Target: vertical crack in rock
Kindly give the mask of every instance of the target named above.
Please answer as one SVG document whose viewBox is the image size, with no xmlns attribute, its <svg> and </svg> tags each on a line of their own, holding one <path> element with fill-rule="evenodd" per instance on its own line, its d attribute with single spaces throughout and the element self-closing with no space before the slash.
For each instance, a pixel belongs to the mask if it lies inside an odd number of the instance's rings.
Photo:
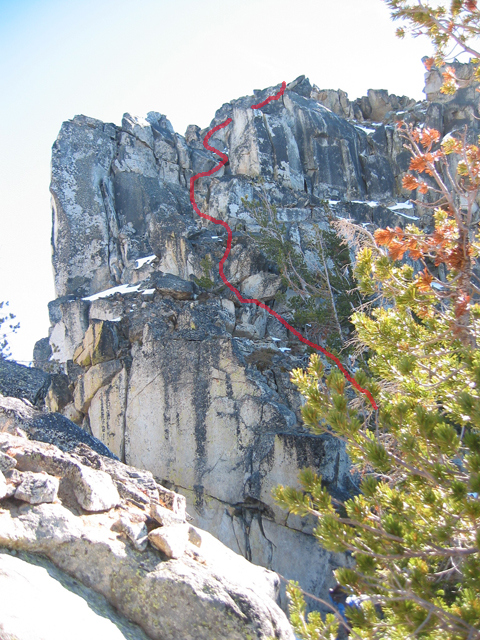
<svg viewBox="0 0 480 640">
<path fill-rule="evenodd" d="M 267 568 L 271 569 L 273 564 L 274 553 L 274 549 L 276 549 L 276 546 L 267 536 L 264 529 L 262 513 L 259 511 L 257 515 L 260 531 L 266 542 L 269 550 L 267 565 L 266 563 Z"/>
<path fill-rule="evenodd" d="M 273 178 L 276 182 L 278 179 L 278 166 L 277 162 L 276 151 L 272 136 L 272 132 L 271 132 L 268 120 L 268 116 L 262 111 L 261 113 L 265 130 L 267 133 L 269 141 L 271 146 L 273 163 L 272 169 L 273 171 Z"/>
<path fill-rule="evenodd" d="M 206 471 L 207 447 L 207 439 L 206 418 L 209 400 L 210 400 L 210 380 L 202 374 L 202 370 L 210 358 L 206 358 L 202 349 L 198 349 L 197 353 L 197 357 L 194 364 L 194 379 L 193 377 L 194 391 L 193 395 L 195 416 L 194 421 L 195 451 L 194 454 L 195 476 L 195 481 L 197 497 L 196 505 L 201 511 L 204 507 L 203 496 L 203 477 Z"/>
<path fill-rule="evenodd" d="M 120 246 L 118 238 L 119 236 L 119 224 L 117 215 L 115 210 L 113 188 L 110 177 L 104 177 L 100 183 L 100 188 L 109 228 L 110 236 L 108 246 L 108 262 L 113 279 L 117 284 L 121 282 L 122 273 L 125 266 L 122 259 Z"/>
</svg>

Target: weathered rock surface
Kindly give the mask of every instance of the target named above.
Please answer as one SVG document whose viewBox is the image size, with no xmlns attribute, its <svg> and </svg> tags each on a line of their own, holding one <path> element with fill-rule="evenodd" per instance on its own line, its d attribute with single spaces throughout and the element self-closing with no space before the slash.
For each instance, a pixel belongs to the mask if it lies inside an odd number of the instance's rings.
<svg viewBox="0 0 480 640">
<path fill-rule="evenodd" d="M 21 482 L 17 488 L 14 495 L 17 499 L 33 504 L 50 503 L 54 502 L 58 494 L 59 482 L 57 478 L 45 473 L 24 472 L 21 478 Z"/>
<path fill-rule="evenodd" d="M 86 640 L 149 640 L 147 636 L 138 625 L 132 623 L 123 616 L 102 596 L 73 578 L 42 556 L 0 548 L 0 557 L 0 637 L 4 640 L 57 640 Z"/>
<path fill-rule="evenodd" d="M 34 405 L 41 406 L 43 405 L 50 385 L 51 377 L 48 373 L 38 368 L 32 368 L 24 366 L 15 362 L 0 358 L 0 394 L 21 399 L 24 398 Z"/>
<path fill-rule="evenodd" d="M 112 188 L 109 176 L 111 165 L 115 158 L 117 127 L 83 116 L 77 116 L 74 120 L 64 123 L 53 148 L 52 180 L 51 189 L 54 210 L 53 261 L 55 272 L 55 284 L 57 296 L 79 291 L 86 295 L 92 289 L 101 290 L 116 283 L 115 270 L 120 259 L 116 253 L 113 238 L 119 234 L 114 212 L 108 208 Z M 110 254 L 110 236 L 112 236 L 112 250 Z M 88 247 L 88 251 L 81 250 Z"/>
<path fill-rule="evenodd" d="M 64 451 L 68 451 L 83 442 L 99 453 L 105 456 L 115 457 L 103 443 L 90 435 L 59 413 L 45 413 L 37 410 L 28 403 L 14 398 L 5 397 L 0 395 L 0 432 L 6 432 L 14 434 L 24 433 L 33 440 L 54 444 Z"/>
<path fill-rule="evenodd" d="M 313 436 L 300 424 L 300 399 L 289 379 L 290 370 L 305 365 L 309 356 L 276 319 L 254 305 L 241 305 L 219 278 L 218 265 L 228 244 L 224 229 L 199 219 L 189 204 L 189 178 L 216 165 L 219 159 L 201 145 L 206 132 L 191 124 L 183 137 L 175 132 L 165 116 L 152 111 L 144 119 L 126 113 L 120 127 L 79 116 L 62 126 L 52 157 L 52 190 L 54 201 L 54 264 L 57 300 L 51 303 L 50 364 L 67 377 L 70 396 L 57 393 L 52 382 L 49 403 L 105 444 L 121 460 L 151 472 L 156 480 L 184 494 L 194 525 L 202 527 L 248 559 L 299 581 L 306 591 L 323 597 L 332 582 L 332 570 L 346 559 L 323 551 L 312 536 L 312 522 L 288 515 L 274 505 L 270 490 L 278 484 L 296 485 L 299 468 L 313 466 L 331 492 L 343 497 L 352 491 L 348 460 L 343 445 L 331 436 Z M 411 161 L 394 122 L 401 119 L 413 124 L 426 123 L 445 133 L 473 120 L 477 104 L 471 91 L 460 95 L 460 100 L 438 100 L 438 73 L 434 68 L 427 76 L 427 101 L 420 103 L 373 89 L 367 96 L 351 102 L 343 91 L 321 90 L 302 76 L 289 84 L 282 98 L 257 111 L 250 108 L 279 89 L 272 87 L 221 106 L 209 128 L 231 117 L 233 122 L 210 138 L 211 145 L 229 156 L 229 163 L 213 176 L 195 181 L 195 197 L 201 210 L 228 223 L 233 231 L 231 251 L 224 268 L 226 276 L 245 298 L 254 297 L 285 314 L 278 294 L 285 292 L 276 269 L 255 245 L 251 237 L 262 230 L 244 201 L 268 197 L 290 241 L 315 262 L 309 246 L 316 229 L 329 230 L 329 216 L 350 218 L 366 226 L 392 226 L 412 221 L 424 228 L 431 220 L 407 201 L 411 194 L 402 190 L 401 181 Z M 117 525 L 138 548 L 146 543 L 143 529 Z M 49 352 L 43 341 L 37 349 L 39 363 Z M 131 487 L 132 499 L 143 505 L 141 495 Z M 149 537 L 167 539 L 167 531 Z"/>
<path fill-rule="evenodd" d="M 123 616 L 131 622 L 125 625 L 125 633 L 133 633 L 136 624 L 144 631 L 135 637 L 157 640 L 177 640 L 181 638 L 242 640 L 249 637 L 293 640 L 293 634 L 285 615 L 277 605 L 279 579 L 274 573 L 251 564 L 227 549 L 205 532 L 190 536 L 182 498 L 155 482 L 152 475 L 98 454 L 83 443 L 67 454 L 53 445 L 4 432 L 0 434 L 0 451 L 16 460 L 16 467 L 6 472 L 5 484 L 18 486 L 14 495 L 2 496 L 0 506 L 0 549 L 41 554 L 60 570 L 86 587 L 98 607 L 105 607 L 105 600 L 119 612 L 114 616 L 109 612 L 106 617 L 116 621 Z M 0 583 L 5 580 L 4 565 L 13 590 L 20 588 L 12 573 L 32 575 L 32 581 L 21 600 L 25 608 L 45 580 L 45 573 L 20 566 L 0 552 Z M 20 640 L 30 638 L 31 627 L 15 618 L 15 606 L 5 617 L 0 614 L 0 623 L 7 634 L 19 633 Z M 86 482 L 97 496 L 115 486 L 115 500 L 101 504 L 84 504 Z M 153 503 L 170 514 L 179 523 L 162 525 L 150 516 Z M 54 480 L 59 495 L 38 491 L 40 478 Z M 49 580 L 46 588 L 59 592 L 59 587 Z M 68 606 L 78 606 L 78 600 L 70 598 Z M 160 537 L 169 544 L 156 544 Z M 1 598 L 0 613 L 6 601 Z M 97 635 L 103 629 L 101 625 L 96 628 Z M 112 629 L 105 621 L 105 630 Z"/>
</svg>

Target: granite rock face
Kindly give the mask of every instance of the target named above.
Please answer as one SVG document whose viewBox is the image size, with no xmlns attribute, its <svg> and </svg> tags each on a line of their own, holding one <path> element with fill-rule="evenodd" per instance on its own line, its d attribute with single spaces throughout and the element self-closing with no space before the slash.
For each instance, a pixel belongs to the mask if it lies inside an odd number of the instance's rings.
<svg viewBox="0 0 480 640">
<path fill-rule="evenodd" d="M 8 593 L 18 592 L 20 575 L 28 581 L 28 588 L 22 590 L 23 611 L 37 606 L 39 592 L 56 594 L 67 607 L 82 608 L 78 598 L 68 597 L 58 584 L 73 579 L 74 593 L 80 592 L 95 612 L 102 611 L 103 623 L 90 615 L 79 621 L 85 631 L 90 627 L 96 639 L 103 629 L 113 638 L 124 637 L 157 640 L 177 640 L 181 638 L 242 640 L 246 638 L 294 640 L 293 633 L 285 615 L 277 604 L 279 579 L 273 572 L 253 565 L 228 549 L 206 532 L 195 529 L 186 521 L 185 499 L 157 483 L 151 474 L 100 455 L 83 443 L 67 454 L 54 445 L 0 431 L 0 451 L 17 463 L 2 476 L 9 491 L 0 497 L 0 583 L 6 583 Z M 0 615 L 0 632 L 22 640 L 33 638 L 26 616 L 15 618 L 18 603 Z M 30 561 L 40 555 L 47 559 L 46 571 L 36 571 L 23 560 L 25 552 Z M 62 630 L 61 616 L 50 620 L 51 635 L 41 636 L 54 640 Z M 41 482 L 55 486 L 55 493 L 39 490 Z M 119 625 L 117 634 L 107 620 Z M 0 603 L 0 613 L 7 602 L 3 596 Z M 20 557 L 13 560 L 12 554 L 19 553 Z M 18 409 L 17 418 L 21 423 L 22 417 Z"/>
<path fill-rule="evenodd" d="M 48 405 L 74 421 L 84 433 L 104 443 L 120 460 L 151 472 L 157 481 L 185 495 L 194 526 L 201 526 L 248 560 L 299 581 L 306 591 L 324 597 L 332 583 L 332 570 L 347 559 L 321 550 L 312 535 L 312 522 L 288 515 L 273 504 L 271 489 L 279 484 L 296 486 L 299 468 L 313 466 L 333 494 L 344 497 L 353 491 L 345 447 L 332 436 L 314 436 L 301 425 L 300 400 L 289 379 L 291 369 L 305 366 L 309 355 L 275 318 L 250 303 L 241 305 L 219 279 L 218 266 L 228 244 L 224 229 L 197 217 L 189 200 L 190 177 L 213 168 L 219 160 L 201 144 L 207 132 L 191 124 L 183 136 L 175 132 L 165 116 L 151 111 L 144 119 L 126 113 L 120 127 L 81 116 L 63 124 L 52 156 L 53 235 L 56 300 L 49 304 L 51 327 L 48 345 L 42 340 L 36 349 L 39 364 L 68 379 L 67 393 L 60 393 L 61 384 L 52 385 Z M 398 119 L 451 131 L 476 108 L 466 95 L 466 105 L 436 101 L 434 70 L 427 75 L 427 102 L 419 103 L 378 90 L 352 103 L 344 92 L 319 89 L 302 76 L 289 84 L 282 98 L 254 111 L 250 107 L 278 91 L 279 85 L 230 102 L 218 110 L 208 129 L 232 117 L 232 122 L 209 139 L 210 145 L 228 155 L 229 162 L 213 176 L 195 181 L 195 199 L 201 210 L 229 224 L 233 232 L 231 252 L 224 266 L 226 278 L 247 297 L 256 297 L 283 315 L 288 311 L 277 295 L 284 292 L 275 266 L 258 250 L 250 236 L 261 230 L 244 201 L 266 196 L 276 208 L 279 221 L 285 223 L 288 239 L 306 253 L 315 228 L 329 229 L 329 217 L 347 217 L 372 229 L 413 221 L 424 227 L 431 221 L 409 203 L 400 183 L 410 161 L 394 122 Z M 167 535 L 151 537 L 176 554 Z M 188 537 L 187 529 L 180 527 L 180 550 Z"/>
</svg>

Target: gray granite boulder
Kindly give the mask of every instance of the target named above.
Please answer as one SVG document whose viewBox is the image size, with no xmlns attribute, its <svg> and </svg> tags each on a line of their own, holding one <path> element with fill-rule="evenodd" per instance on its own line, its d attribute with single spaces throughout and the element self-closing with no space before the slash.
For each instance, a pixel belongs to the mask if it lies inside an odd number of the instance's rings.
<svg viewBox="0 0 480 640">
<path fill-rule="evenodd" d="M 18 399 L 0 396 L 0 432 L 16 433 L 18 428 L 30 439 L 53 444 L 66 451 L 71 450 L 80 443 L 85 443 L 99 453 L 106 456 L 115 457 L 102 442 L 92 436 L 59 413 L 45 413 L 36 409 L 29 404 Z"/>
<path fill-rule="evenodd" d="M 43 406 L 51 381 L 50 374 L 38 368 L 28 367 L 0 357 L 0 394 L 7 396 L 28 400 L 32 405 Z"/>
<path fill-rule="evenodd" d="M 172 493 L 156 483 L 151 476 L 145 485 L 146 474 L 99 455 L 84 446 L 69 454 L 50 444 L 29 441 L 26 437 L 0 433 L 0 450 L 15 458 L 17 478 L 6 477 L 7 485 L 20 481 L 14 497 L 2 495 L 0 514 L 0 550 L 43 555 L 54 567 L 55 580 L 65 572 L 78 583 L 102 596 L 94 599 L 104 607 L 106 601 L 118 611 L 113 620 L 130 619 L 127 630 L 133 632 L 136 624 L 143 631 L 134 637 L 156 640 L 174 640 L 181 638 L 242 640 L 248 637 L 294 640 L 293 633 L 285 615 L 277 605 L 279 578 L 271 572 L 251 564 L 227 549 L 205 532 L 192 536 L 181 510 L 171 512 L 180 524 L 162 525 L 150 517 L 152 502 L 167 510 L 178 503 L 164 498 Z M 22 487 L 41 478 L 49 478 L 55 472 L 59 497 L 45 496 L 40 505 L 31 500 L 32 491 L 22 492 Z M 93 493 L 105 494 L 106 481 L 124 488 L 113 501 L 99 504 L 93 509 L 81 500 L 86 477 Z M 0 584 L 13 593 L 18 587 L 13 566 L 30 573 L 30 568 L 13 562 L 0 553 L 0 568 L 10 567 L 9 571 L 0 571 Z M 42 584 L 63 597 L 61 590 L 45 577 L 45 572 L 33 572 L 29 589 L 23 593 L 28 603 Z M 29 624 L 16 622 L 10 613 L 0 616 L 1 632 L 28 634 Z M 91 630 L 97 635 L 112 628 L 105 624 Z M 139 501 L 131 497 L 134 491 L 143 496 Z M 160 538 L 168 541 L 168 546 L 156 544 Z M 68 607 L 79 601 L 69 598 Z M 52 620 L 52 631 L 56 631 L 56 620 Z M 2 598 L 0 613 L 6 601 Z M 157 542 L 148 546 L 148 540 Z"/>
</svg>

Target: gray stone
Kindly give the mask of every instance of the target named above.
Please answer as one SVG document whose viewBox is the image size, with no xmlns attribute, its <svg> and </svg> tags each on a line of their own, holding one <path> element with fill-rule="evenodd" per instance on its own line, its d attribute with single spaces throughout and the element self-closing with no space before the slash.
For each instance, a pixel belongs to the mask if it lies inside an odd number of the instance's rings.
<svg viewBox="0 0 480 640">
<path fill-rule="evenodd" d="M 59 479 L 44 473 L 23 472 L 22 477 L 22 481 L 15 491 L 15 498 L 32 504 L 49 503 L 56 501 L 59 485 Z"/>
<path fill-rule="evenodd" d="M 116 357 L 118 346 L 118 337 L 115 323 L 105 320 L 92 320 L 89 325 L 83 337 L 82 343 L 78 346 L 73 355 L 74 362 L 84 367 L 98 364 L 112 360 Z"/>
<path fill-rule="evenodd" d="M 81 426 L 84 418 L 84 415 L 78 411 L 75 407 L 73 402 L 64 407 L 62 411 L 62 415 L 69 420 L 80 426 Z M 96 437 L 98 437 L 98 434 L 92 434 Z M 101 440 L 101 438 L 98 439 Z"/>
<path fill-rule="evenodd" d="M 153 287 L 160 293 L 165 296 L 169 296 L 177 300 L 188 300 L 193 298 L 194 290 L 193 283 L 172 274 L 164 274 L 160 272 L 149 277 L 149 285 Z"/>
<path fill-rule="evenodd" d="M 84 510 L 91 512 L 96 512 L 108 510 L 120 503 L 120 497 L 118 491 L 110 476 L 103 471 L 91 469 L 83 465 L 78 467 L 73 467 L 70 476 L 73 482 L 75 497 Z"/>
<path fill-rule="evenodd" d="M 122 369 L 122 363 L 118 360 L 105 361 L 90 367 L 83 376 L 80 376 L 75 387 L 74 398 L 74 403 L 75 407 L 79 412 L 86 413 L 94 396 L 100 388 L 110 383 L 113 379 Z"/>
<path fill-rule="evenodd" d="M 69 387 L 70 383 L 68 376 L 64 374 L 53 374 L 51 380 L 50 385 L 45 399 L 45 403 L 49 411 L 54 412 L 62 412 L 65 407 L 73 401 L 73 396 Z"/>
<path fill-rule="evenodd" d="M 186 550 L 189 539 L 189 525 L 185 524 L 171 524 L 151 530 L 147 536 L 152 545 L 164 553 L 169 558 L 176 559 L 182 557 Z"/>
<path fill-rule="evenodd" d="M 56 446 L 33 443 L 27 441 L 17 443 L 19 448 L 13 451 L 19 471 L 23 472 L 20 477 L 20 483 L 17 482 L 17 490 L 16 497 L 34 503 L 54 500 L 59 487 L 57 478 L 66 479 L 75 497 L 76 503 L 83 509 L 89 512 L 105 511 L 119 504 L 120 498 L 116 485 L 109 474 L 101 469 L 96 469 L 74 461 L 68 455 L 57 453 Z M 0 435 L 0 448 L 3 442 L 8 442 L 8 437 Z M 41 498 L 37 501 L 37 494 Z"/>
<path fill-rule="evenodd" d="M 72 300 L 70 295 L 59 299 L 49 304 L 49 313 L 53 325 L 49 339 L 52 355 L 49 362 L 59 362 L 63 363 L 72 359 L 76 347 L 81 341 L 88 326 L 88 303 L 83 300 Z"/>
<path fill-rule="evenodd" d="M 365 156 L 361 155 L 360 159 L 362 166 L 364 179 L 366 184 L 369 196 L 373 200 L 378 200 L 393 197 L 395 192 L 395 177 L 391 167 L 391 163 L 387 157 L 383 157 L 379 155 L 373 155 Z"/>
<path fill-rule="evenodd" d="M 190 543 L 198 547 L 201 547 L 202 543 L 202 536 L 200 532 L 197 528 L 190 525 L 188 531 L 188 539 Z"/>
<path fill-rule="evenodd" d="M 52 349 L 50 345 L 49 338 L 47 337 L 37 341 L 35 344 L 33 354 L 33 362 L 35 367 L 41 369 L 45 369 L 52 355 Z"/>
<path fill-rule="evenodd" d="M 111 297 L 106 298 L 100 298 L 91 302 L 89 310 L 89 320 L 101 320 L 118 321 L 118 319 L 122 317 L 124 310 L 123 300 L 114 299 Z"/>
<path fill-rule="evenodd" d="M 186 517 L 186 500 L 184 496 L 175 492 L 164 488 L 165 487 L 157 486 L 159 498 L 163 505 L 173 512 L 176 515 L 184 521 Z"/>
<path fill-rule="evenodd" d="M 129 464 L 146 469 L 135 481 L 130 467 L 82 450 L 74 454 L 82 465 L 110 474 L 121 499 L 149 513 L 153 502 L 177 513 L 184 524 L 185 503 L 154 479 L 185 494 L 193 524 L 204 527 L 251 560 L 276 569 L 319 597 L 326 597 L 332 570 L 347 559 L 321 551 L 312 534 L 311 522 L 290 516 L 274 505 L 270 491 L 278 484 L 297 486 L 298 468 L 314 467 L 334 495 L 347 496 L 351 490 L 348 459 L 342 444 L 330 436 L 312 436 L 300 422 L 301 399 L 288 377 L 293 368 L 306 366 L 307 352 L 275 318 L 253 305 L 242 305 L 220 280 L 218 267 L 228 245 L 225 229 L 198 218 L 191 208 L 189 189 L 192 174 L 212 168 L 219 158 L 203 148 L 206 131 L 191 124 L 184 137 L 176 134 L 165 116 L 151 111 L 145 120 L 126 113 L 121 128 L 107 129 L 113 134 L 96 164 L 97 141 L 89 143 L 89 132 L 102 129 L 98 122 L 80 118 L 64 126 L 55 150 L 53 188 L 61 205 L 54 221 L 54 269 L 66 297 L 51 305 L 52 332 L 50 345 L 58 346 L 57 365 L 64 367 L 75 387 L 76 416 L 70 403 L 63 408 Z M 438 78 L 427 76 L 429 106 L 378 89 L 352 102 L 344 92 L 319 89 L 302 75 L 288 84 L 283 96 L 257 111 L 250 108 L 280 89 L 274 86 L 222 105 L 208 128 L 232 117 L 232 123 L 211 136 L 211 146 L 228 155 L 229 163 L 213 176 L 195 181 L 195 200 L 202 211 L 231 226 L 232 244 L 223 274 L 243 296 L 265 301 L 284 317 L 289 308 L 279 299 L 280 277 L 255 242 L 265 232 L 243 199 L 267 198 L 295 249 L 303 252 L 310 268 L 320 268 L 311 246 L 315 227 L 328 231 L 329 214 L 350 218 L 360 224 L 393 227 L 402 222 L 402 210 L 387 208 L 410 197 L 401 187 L 411 159 L 394 124 L 398 116 L 413 124 L 433 122 L 444 133 L 469 122 L 476 133 L 475 96 L 467 91 L 437 103 Z M 61 238 L 86 234 L 86 211 L 92 199 L 97 199 L 91 215 L 95 236 L 78 245 L 85 255 L 78 258 Z M 127 295 L 119 293 L 93 302 L 73 300 L 116 284 L 135 285 Z M 109 348 L 94 348 L 101 320 L 112 338 Z M 69 153 L 79 147 L 83 166 L 69 167 Z M 75 353 L 76 372 L 69 363 L 74 335 L 82 345 Z M 154 519 L 165 527 L 178 523 L 171 515 Z M 459 65 L 456 70 L 466 78 L 472 69 Z M 181 561 L 193 550 L 189 541 Z M 138 543 L 124 530 L 129 545 Z M 193 284 L 204 276 L 204 288 Z M 99 183 L 92 184 L 91 175 L 100 176 Z M 152 258 L 139 267 L 138 259 Z"/>
<path fill-rule="evenodd" d="M 27 367 L 18 363 L 0 358 L 0 394 L 11 397 L 28 400 L 32 405 L 42 406 L 50 383 L 51 378 L 49 374 L 39 369 L 35 368 Z"/>
<path fill-rule="evenodd" d="M 16 467 L 16 459 L 11 456 L 7 454 L 0 451 L 0 471 L 3 472 L 7 471 Z"/>
<path fill-rule="evenodd" d="M 225 312 L 225 316 L 226 320 L 225 324 L 226 328 L 229 333 L 233 333 L 235 326 L 235 306 L 232 300 L 224 298 L 220 302 Z"/>
<path fill-rule="evenodd" d="M 170 509 L 163 506 L 154 502 L 152 502 L 150 506 L 150 516 L 157 522 L 162 526 L 167 526 L 175 524 L 181 524 L 185 523 L 185 517 L 179 516 Z"/>
<path fill-rule="evenodd" d="M 125 368 L 121 369 L 106 386 L 101 386 L 91 399 L 88 411 L 89 422 L 92 435 L 105 444 L 120 460 L 124 460 L 125 421 L 124 420 L 126 401 L 128 374 Z"/>
<path fill-rule="evenodd" d="M 241 289 L 242 295 L 246 298 L 252 298 L 264 301 L 272 300 L 279 291 L 281 284 L 281 278 L 277 275 L 269 273 L 257 273 L 247 278 L 242 282 Z"/>
<path fill-rule="evenodd" d="M 39 411 L 18 399 L 0 396 L 0 432 L 14 433 L 17 429 L 21 429 L 30 439 L 54 444 L 64 451 L 70 451 L 80 443 L 84 443 L 102 455 L 116 458 L 102 442 L 91 436 L 78 426 L 60 414 L 50 414 Z"/>
<path fill-rule="evenodd" d="M 0 469 L 0 500 L 4 498 L 7 494 L 8 493 L 7 484 L 5 478 L 2 471 Z"/>
<path fill-rule="evenodd" d="M 148 543 L 148 533 L 144 518 L 133 519 L 123 514 L 114 524 L 112 527 L 112 531 L 117 531 L 124 534 L 130 540 L 137 551 L 145 551 Z"/>
<path fill-rule="evenodd" d="M 320 89 L 314 85 L 311 92 L 310 97 L 326 107 L 331 111 L 337 115 L 344 118 L 354 118 L 354 109 L 352 104 L 348 99 L 348 94 L 341 90 L 336 91 L 331 89 L 323 90 Z"/>
<path fill-rule="evenodd" d="M 369 89 L 367 95 L 355 101 L 355 105 L 361 110 L 364 119 L 376 122 L 382 122 L 386 117 L 389 112 L 403 110 L 403 111 L 415 105 L 415 101 L 404 96 L 400 97 L 389 93 L 385 90 L 377 90 Z"/>
<path fill-rule="evenodd" d="M 125 113 L 122 119 L 122 129 L 143 143 L 148 147 L 153 148 L 153 134 L 152 129 L 148 121 L 140 117 Z"/>
<path fill-rule="evenodd" d="M 64 122 L 53 147 L 51 192 L 53 201 L 53 233 L 52 238 L 56 296 L 71 294 L 83 296 L 109 288 L 115 281 L 110 270 L 108 257 L 110 228 L 100 184 L 102 178 L 107 178 L 116 152 L 116 127 L 85 116 L 76 116 L 72 121 Z"/>
<path fill-rule="evenodd" d="M 131 621 L 132 632 L 136 623 L 151 640 L 171 640 L 182 638 L 240 640 L 249 636 L 264 639 L 293 640 L 293 633 L 284 615 L 275 602 L 278 595 L 278 578 L 271 572 L 251 564 L 227 550 L 207 534 L 202 534 L 202 547 L 199 551 L 188 545 L 188 524 L 161 527 L 164 539 L 169 538 L 170 552 L 179 558 L 168 560 L 156 548 L 144 546 L 146 512 L 144 508 L 127 501 L 110 510 L 98 513 L 78 513 L 78 507 L 67 487 L 60 486 L 61 501 L 50 504 L 25 504 L 20 506 L 14 501 L 3 503 L 0 512 L 0 546 L 11 551 L 40 554 L 61 571 L 68 571 L 69 576 L 100 595 L 118 611 L 117 621 L 124 616 Z M 76 455 L 63 453 L 54 446 L 38 443 L 4 433 L 0 435 L 0 447 L 13 451 L 20 466 L 34 465 L 46 472 L 55 465 L 62 473 L 80 467 Z M 125 473 L 125 465 L 100 456 L 85 449 L 80 456 L 93 464 L 105 462 L 113 475 Z M 145 473 L 138 469 L 138 490 L 142 490 Z M 1 624 L 12 623 L 10 616 L 1 615 Z M 130 482 L 135 483 L 135 470 L 129 468 Z M 108 633 L 108 625 L 100 630 Z M 180 539 L 183 553 L 179 553 Z M 171 538 L 172 529 L 178 529 Z M 70 474 L 69 481 L 76 481 Z M 133 636 L 142 639 L 144 635 Z"/>
</svg>

